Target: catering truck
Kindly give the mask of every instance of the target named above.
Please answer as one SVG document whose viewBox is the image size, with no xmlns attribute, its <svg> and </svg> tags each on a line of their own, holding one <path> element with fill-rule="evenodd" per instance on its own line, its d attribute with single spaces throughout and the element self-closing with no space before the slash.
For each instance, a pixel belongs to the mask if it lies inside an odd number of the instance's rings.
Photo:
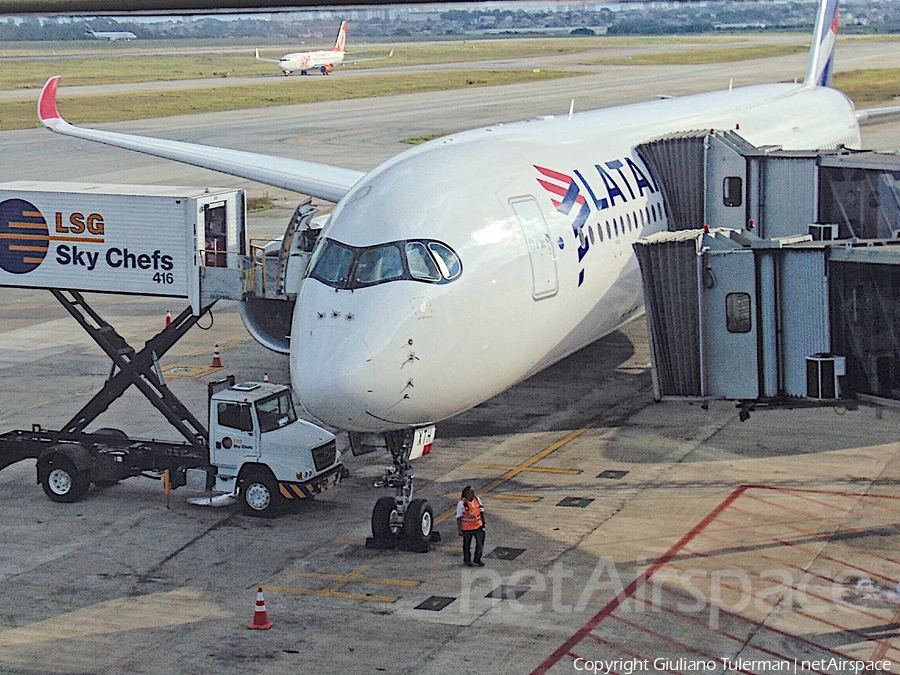
<svg viewBox="0 0 900 675">
<path fill-rule="evenodd" d="M 271 517 L 289 500 L 309 498 L 340 481 L 346 474 L 332 433 L 297 418 L 290 387 L 263 382 L 235 383 L 234 378 L 208 384 L 208 425 L 197 419 L 168 389 L 159 360 L 219 299 L 244 300 L 264 283 L 256 274 L 260 267 L 247 239 L 244 191 L 229 189 L 20 181 L 0 184 L 0 287 L 47 289 L 112 360 L 112 369 L 101 390 L 57 431 L 40 426 L 0 434 L 0 470 L 24 459 L 36 459 L 37 479 L 50 499 L 59 502 L 77 502 L 93 485 L 102 488 L 139 474 L 162 479 L 170 489 L 187 485 L 208 493 L 207 498 L 239 499 L 246 514 Z M 182 298 L 189 305 L 140 349 L 131 346 L 89 303 L 83 292 Z M 185 439 L 185 443 L 135 439 L 118 429 L 105 426 L 89 434 L 86 429 L 133 384 Z"/>
<path fill-rule="evenodd" d="M 194 444 L 130 438 L 121 430 L 103 427 L 92 433 L 46 430 L 35 424 L 31 430 L 16 430 L 0 434 L 0 469 L 24 459 L 37 459 L 37 480 L 51 501 L 73 503 L 85 495 L 92 484 L 99 488 L 109 487 L 128 477 L 143 476 L 161 479 L 172 489 L 187 485 L 191 489 L 211 495 L 193 500 L 196 504 L 214 499 L 213 495 L 238 499 L 247 515 L 270 517 L 290 500 L 308 499 L 340 482 L 346 475 L 334 435 L 319 427 L 297 418 L 289 387 L 263 382 L 234 383 L 233 378 L 210 384 L 208 441 L 199 437 Z"/>
</svg>

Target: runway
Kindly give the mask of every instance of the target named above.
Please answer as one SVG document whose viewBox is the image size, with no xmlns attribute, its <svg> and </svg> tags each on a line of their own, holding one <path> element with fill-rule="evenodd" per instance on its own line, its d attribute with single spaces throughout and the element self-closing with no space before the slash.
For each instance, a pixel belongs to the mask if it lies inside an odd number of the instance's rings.
<svg viewBox="0 0 900 675">
<path fill-rule="evenodd" d="M 0 672 L 5 674 L 362 673 L 569 673 L 600 662 L 600 672 L 759 673 L 780 669 L 811 673 L 847 673 L 855 660 L 888 664 L 881 672 L 900 672 L 900 453 L 900 411 L 874 408 L 759 411 L 741 423 L 732 404 L 653 403 L 645 323 L 640 319 L 492 400 L 440 424 L 433 454 L 416 463 L 418 492 L 432 501 L 443 541 L 427 554 L 366 550 L 372 504 L 385 492 L 372 486 L 388 456 L 345 457 L 352 476 L 340 486 L 270 522 L 244 517 L 234 508 L 204 509 L 186 504 L 184 490 L 174 491 L 168 508 L 159 483 L 134 477 L 68 506 L 46 500 L 28 461 L 0 471 Z M 404 139 L 550 114 L 565 115 L 574 97 L 576 110 L 715 88 L 802 76 L 805 55 L 755 62 L 709 66 L 600 68 L 581 77 L 543 83 L 118 123 L 103 127 L 369 169 L 408 147 Z M 108 361 L 47 292 L 7 289 L 0 310 L 0 430 L 61 425 L 98 389 L 109 371 Z M 218 174 L 36 130 L 0 132 L 0 182 L 21 179 L 240 187 L 276 198 L 276 209 L 249 218 L 254 237 L 280 235 L 299 196 Z M 220 374 L 209 366 L 213 345 L 220 345 L 224 370 L 241 378 L 289 382 L 287 359 L 257 346 L 242 327 L 234 303 L 219 303 L 209 330 L 193 330 L 161 362 L 173 391 L 203 417 L 207 382 Z M 488 515 L 486 568 L 463 568 L 452 513 L 462 488 L 470 483 L 483 496 Z M 97 309 L 137 346 L 161 328 L 171 300 L 96 296 Z M 119 426 L 132 435 L 171 438 L 171 429 L 132 391 L 97 426 Z M 837 68 L 889 65 L 897 58 L 890 43 L 838 52 Z M 865 132 L 867 146 L 896 148 L 899 125 L 884 125 Z M 271 631 L 250 631 L 257 586 L 263 587 Z"/>
</svg>

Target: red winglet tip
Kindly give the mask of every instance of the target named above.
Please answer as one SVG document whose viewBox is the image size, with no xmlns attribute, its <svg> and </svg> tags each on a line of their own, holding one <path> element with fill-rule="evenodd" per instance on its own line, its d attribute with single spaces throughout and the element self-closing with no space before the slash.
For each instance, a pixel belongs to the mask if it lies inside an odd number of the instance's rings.
<svg viewBox="0 0 900 675">
<path fill-rule="evenodd" d="M 60 118 L 56 103 L 57 89 L 59 81 L 59 76 L 53 76 L 45 84 L 42 90 L 38 104 L 38 114 L 41 121 Z"/>
</svg>

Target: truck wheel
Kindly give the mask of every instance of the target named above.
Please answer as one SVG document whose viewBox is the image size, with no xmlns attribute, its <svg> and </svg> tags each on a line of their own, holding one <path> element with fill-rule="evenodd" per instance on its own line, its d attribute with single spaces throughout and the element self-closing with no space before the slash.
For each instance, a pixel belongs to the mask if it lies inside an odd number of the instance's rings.
<svg viewBox="0 0 900 675">
<path fill-rule="evenodd" d="M 371 520 L 373 538 L 380 541 L 397 540 L 399 533 L 399 528 L 391 525 L 391 519 L 396 513 L 396 503 L 393 497 L 386 496 L 378 499 L 374 507 Z"/>
<path fill-rule="evenodd" d="M 431 538 L 433 523 L 433 510 L 428 501 L 423 499 L 414 499 L 408 505 L 404 520 L 403 536 L 408 543 L 417 550 L 428 550 Z"/>
<path fill-rule="evenodd" d="M 55 454 L 45 459 L 47 466 L 43 473 L 42 486 L 46 494 L 51 500 L 61 503 L 71 503 L 77 501 L 89 490 L 90 480 L 75 468 L 74 462 L 63 455 Z"/>
<path fill-rule="evenodd" d="M 241 502 L 243 512 L 248 516 L 271 518 L 276 516 L 281 504 L 281 498 L 277 482 L 269 472 L 259 469 L 250 469 L 241 482 Z"/>
</svg>

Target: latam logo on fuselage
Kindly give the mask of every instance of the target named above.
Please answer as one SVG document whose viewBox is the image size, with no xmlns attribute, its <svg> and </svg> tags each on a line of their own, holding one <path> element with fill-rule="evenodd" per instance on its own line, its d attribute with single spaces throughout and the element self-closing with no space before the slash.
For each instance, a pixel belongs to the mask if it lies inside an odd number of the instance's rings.
<svg viewBox="0 0 900 675">
<path fill-rule="evenodd" d="M 590 238 L 585 235 L 584 228 L 593 213 L 600 215 L 604 211 L 627 205 L 635 200 L 646 199 L 659 192 L 659 185 L 648 168 L 639 157 L 625 157 L 596 164 L 590 171 L 573 170 L 574 177 L 565 173 L 537 165 L 533 165 L 540 175 L 536 180 L 551 196 L 551 201 L 556 210 L 565 215 L 574 215 L 571 226 L 577 247 L 578 260 L 580 264 L 590 249 Z M 579 271 L 578 286 L 584 282 L 584 268 Z M 561 240 L 560 248 L 564 247 Z"/>
</svg>

